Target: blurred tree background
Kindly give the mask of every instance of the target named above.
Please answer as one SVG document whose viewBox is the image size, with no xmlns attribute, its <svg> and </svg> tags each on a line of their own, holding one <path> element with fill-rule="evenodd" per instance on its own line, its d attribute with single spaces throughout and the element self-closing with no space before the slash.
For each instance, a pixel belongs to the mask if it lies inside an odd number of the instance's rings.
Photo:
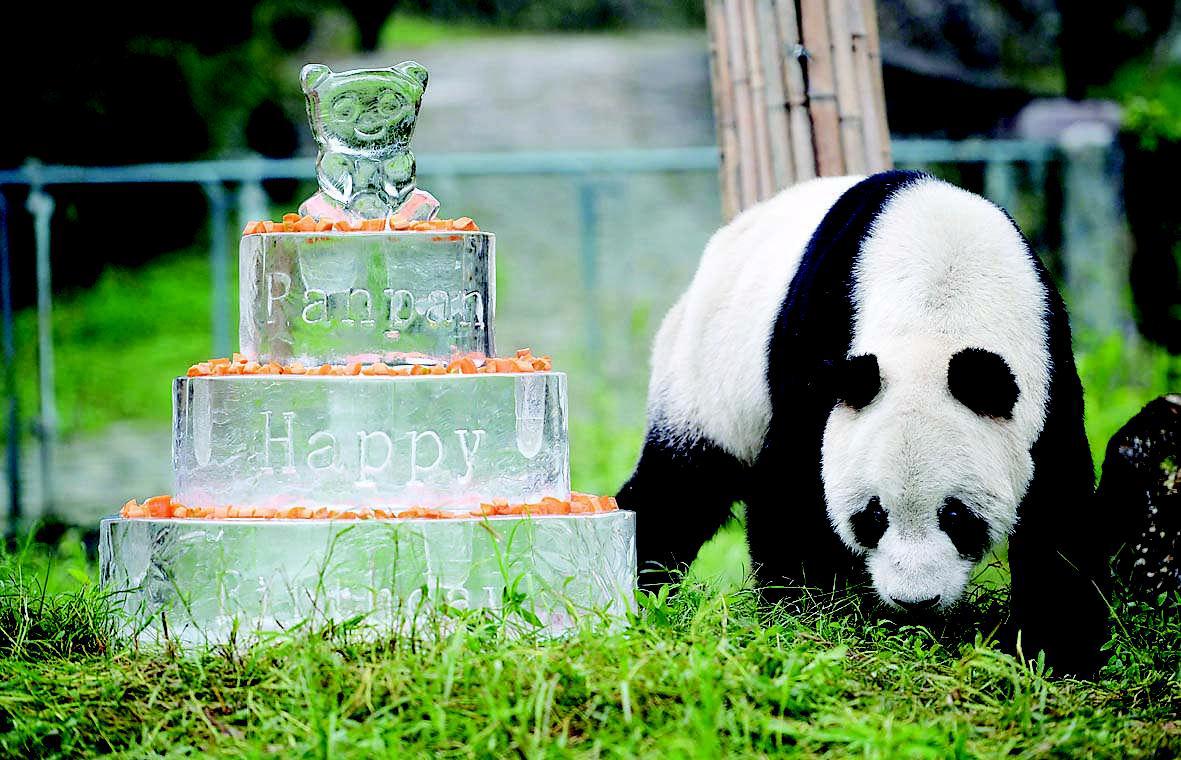
<svg viewBox="0 0 1181 760">
<path fill-rule="evenodd" d="M 24 6 L 21 28 L 10 24 L 2 53 L 10 73 L 9 117 L 0 122 L 0 166 L 15 166 L 32 157 L 47 163 L 118 164 L 258 154 L 281 158 L 311 151 L 304 135 L 302 104 L 289 82 L 292 61 L 378 49 L 386 35 L 413 46 L 417 19 L 434 19 L 474 33 L 608 31 L 699 28 L 704 24 L 702 0 L 427 0 L 423 1 L 209 0 L 195 9 L 154 2 Z M 1071 0 L 879 0 L 891 124 L 896 134 L 945 136 L 1004 135 L 1018 111 L 1035 96 L 1108 97 L 1124 105 L 1128 180 L 1126 198 L 1136 246 L 1133 282 L 1144 334 L 1176 351 L 1181 350 L 1177 259 L 1181 254 L 1181 221 L 1167 209 L 1168 197 L 1155 191 L 1181 160 L 1181 53 L 1176 0 L 1123 0 L 1085 4 Z M 56 273 L 59 288 L 90 286 L 106 265 L 133 265 L 192 243 L 202 233 L 204 197 L 193 187 L 71 188 L 59 194 L 54 236 L 61 250 L 88 251 L 87 231 L 134 208 L 138 215 L 166 216 L 174 221 L 148 239 L 104 246 L 103 255 L 77 255 Z M 295 188 L 276 183 L 268 188 L 277 202 L 290 201 Z M 28 260 L 17 257 L 15 282 L 27 282 Z M 14 247 L 26 242 L 27 225 L 13 225 Z M 32 296 L 21 288 L 21 305 Z"/>
</svg>

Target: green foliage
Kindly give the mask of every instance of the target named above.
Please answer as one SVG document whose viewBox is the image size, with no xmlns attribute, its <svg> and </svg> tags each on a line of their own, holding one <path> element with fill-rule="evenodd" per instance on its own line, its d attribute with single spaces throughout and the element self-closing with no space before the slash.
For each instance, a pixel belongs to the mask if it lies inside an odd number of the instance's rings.
<svg viewBox="0 0 1181 760">
<path fill-rule="evenodd" d="M 57 401 L 61 432 L 66 434 L 95 430 L 120 420 L 168 421 L 170 414 L 171 380 L 186 367 L 210 354 L 209 316 L 211 308 L 209 258 L 185 253 L 165 257 L 139 270 L 109 268 L 93 288 L 57 300 L 53 310 Z M 37 321 L 35 309 L 19 312 L 14 329 L 17 348 L 17 391 L 23 420 L 35 419 L 38 401 L 36 345 Z"/>
<path fill-rule="evenodd" d="M 447 44 L 457 41 L 506 33 L 509 30 L 462 19 L 442 21 L 414 13 L 395 11 L 383 25 L 379 37 L 379 44 L 382 49 L 393 50 L 401 48 L 424 47 L 439 44 Z"/>
<path fill-rule="evenodd" d="M 560 641 L 544 641 L 487 616 L 452 611 L 451 624 L 421 638 L 359 636 L 357 625 L 341 626 L 270 645 L 182 654 L 120 645 L 106 629 L 94 636 L 83 615 L 50 618 L 49 607 L 23 606 L 25 628 L 56 627 L 63 641 L 96 641 L 105 646 L 0 652 L 0 755 L 28 757 L 86 756 L 116 751 L 130 756 L 204 754 L 310 756 L 707 756 L 823 755 L 836 757 L 1173 756 L 1181 750 L 1175 718 L 1181 706 L 1178 600 L 1119 606 L 1120 625 L 1110 647 L 1114 658 L 1095 684 L 1049 677 L 1036 659 L 1026 664 L 997 650 L 973 617 L 994 615 L 986 600 L 939 628 L 914 627 L 866 616 L 847 601 L 816 601 L 801 612 L 760 609 L 750 590 L 723 592 L 692 581 L 642 597 L 630 629 L 611 631 L 591 626 Z M 36 574 L 75 551 L 31 547 L 17 559 L 5 557 L 0 583 L 10 593 L 15 573 Z M 105 602 L 77 580 L 71 593 L 97 619 L 110 619 Z"/>
<path fill-rule="evenodd" d="M 1138 138 L 1141 148 L 1149 152 L 1156 151 L 1162 142 L 1181 142 L 1181 64 L 1162 64 L 1146 59 L 1132 62 L 1121 68 L 1110 85 L 1102 90 L 1103 95 L 1116 99 L 1124 106 L 1124 127 Z"/>
<path fill-rule="evenodd" d="M 1097 470 L 1101 466 L 1106 445 L 1111 436 L 1147 403 L 1158 396 L 1178 390 L 1178 379 L 1181 375 L 1181 359 L 1143 341 L 1127 340 L 1122 336 L 1113 335 L 1099 342 L 1089 342 L 1092 346 L 1087 352 L 1078 352 L 1076 359 L 1085 394 L 1086 427 Z"/>
<path fill-rule="evenodd" d="M 1124 116 L 1126 128 L 1138 136 L 1142 148 L 1148 151 L 1155 151 L 1162 142 L 1181 142 L 1181 115 L 1177 109 L 1181 104 L 1181 87 L 1176 94 L 1167 99 L 1162 97 L 1153 98 L 1138 95 L 1133 97 L 1126 103 Z"/>
</svg>

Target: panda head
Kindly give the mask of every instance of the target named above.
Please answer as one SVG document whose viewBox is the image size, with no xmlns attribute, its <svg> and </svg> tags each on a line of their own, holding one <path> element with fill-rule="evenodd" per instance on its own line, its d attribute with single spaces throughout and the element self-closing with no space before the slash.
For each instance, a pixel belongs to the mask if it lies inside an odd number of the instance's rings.
<svg viewBox="0 0 1181 760">
<path fill-rule="evenodd" d="M 845 544 L 862 556 L 880 601 L 893 608 L 914 612 L 945 609 L 957 603 L 966 589 L 972 569 L 1010 529 L 1033 468 L 1029 457 L 1013 457 L 1013 435 L 1006 428 L 1021 392 L 1003 356 L 988 350 L 971 346 L 946 357 L 934 347 L 917 348 L 883 367 L 877 355 L 863 354 L 848 358 L 832 369 L 837 402 L 827 424 L 823 454 L 826 501 L 830 520 Z M 904 367 L 900 377 L 892 377 L 893 363 L 920 362 Z"/>
<path fill-rule="evenodd" d="M 977 196 L 941 183 L 925 182 L 902 192 L 882 213 L 863 242 L 853 274 L 853 322 L 848 354 L 827 362 L 823 383 L 834 401 L 821 440 L 822 476 L 828 519 L 844 544 L 862 558 L 875 591 L 885 606 L 907 612 L 944 611 L 963 597 L 975 565 L 1012 531 L 1036 466 L 1030 450 L 1043 424 L 1052 362 L 1046 347 L 1046 297 L 1024 239 L 1003 212 Z"/>
</svg>

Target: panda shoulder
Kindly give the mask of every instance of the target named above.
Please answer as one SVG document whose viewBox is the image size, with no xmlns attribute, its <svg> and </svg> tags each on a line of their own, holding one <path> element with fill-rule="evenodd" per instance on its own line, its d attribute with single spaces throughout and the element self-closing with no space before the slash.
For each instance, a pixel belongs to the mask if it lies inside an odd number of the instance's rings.
<svg viewBox="0 0 1181 760">
<path fill-rule="evenodd" d="M 766 385 L 767 347 L 773 326 L 803 252 L 816 228 L 837 199 L 862 177 L 839 177 L 813 180 L 796 185 L 751 208 L 717 231 L 708 242 L 692 283 L 665 318 L 654 341 L 648 414 L 667 438 L 685 441 L 707 438 L 738 457 L 748 461 L 760 447 L 771 409 Z"/>
</svg>

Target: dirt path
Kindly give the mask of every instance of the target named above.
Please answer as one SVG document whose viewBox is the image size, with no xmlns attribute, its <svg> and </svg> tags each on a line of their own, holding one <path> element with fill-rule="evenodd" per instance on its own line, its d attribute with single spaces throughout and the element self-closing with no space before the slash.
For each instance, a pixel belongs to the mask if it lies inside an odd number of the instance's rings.
<svg viewBox="0 0 1181 760">
<path fill-rule="evenodd" d="M 55 449 L 52 483 L 56 516 L 68 522 L 93 526 L 101 517 L 116 512 L 124 501 L 132 497 L 140 498 L 169 491 L 171 478 L 170 433 L 167 425 L 147 425 L 140 423 L 118 423 L 98 433 L 61 441 Z M 35 520 L 45 513 L 38 447 L 34 444 L 24 446 L 21 453 L 21 471 L 24 517 Z M 1 477 L 4 501 L 7 507 L 7 477 Z M 0 515 L 0 523 L 7 525 L 8 515 Z"/>
<path fill-rule="evenodd" d="M 518 35 L 419 48 L 388 50 L 372 56 L 328 61 L 335 69 L 387 65 L 410 57 L 424 64 L 431 75 L 414 141 L 415 151 L 428 151 L 542 150 L 657 147 L 709 145 L 715 142 L 708 76 L 708 52 L 704 32 L 677 33 L 554 35 L 542 36 Z"/>
</svg>

